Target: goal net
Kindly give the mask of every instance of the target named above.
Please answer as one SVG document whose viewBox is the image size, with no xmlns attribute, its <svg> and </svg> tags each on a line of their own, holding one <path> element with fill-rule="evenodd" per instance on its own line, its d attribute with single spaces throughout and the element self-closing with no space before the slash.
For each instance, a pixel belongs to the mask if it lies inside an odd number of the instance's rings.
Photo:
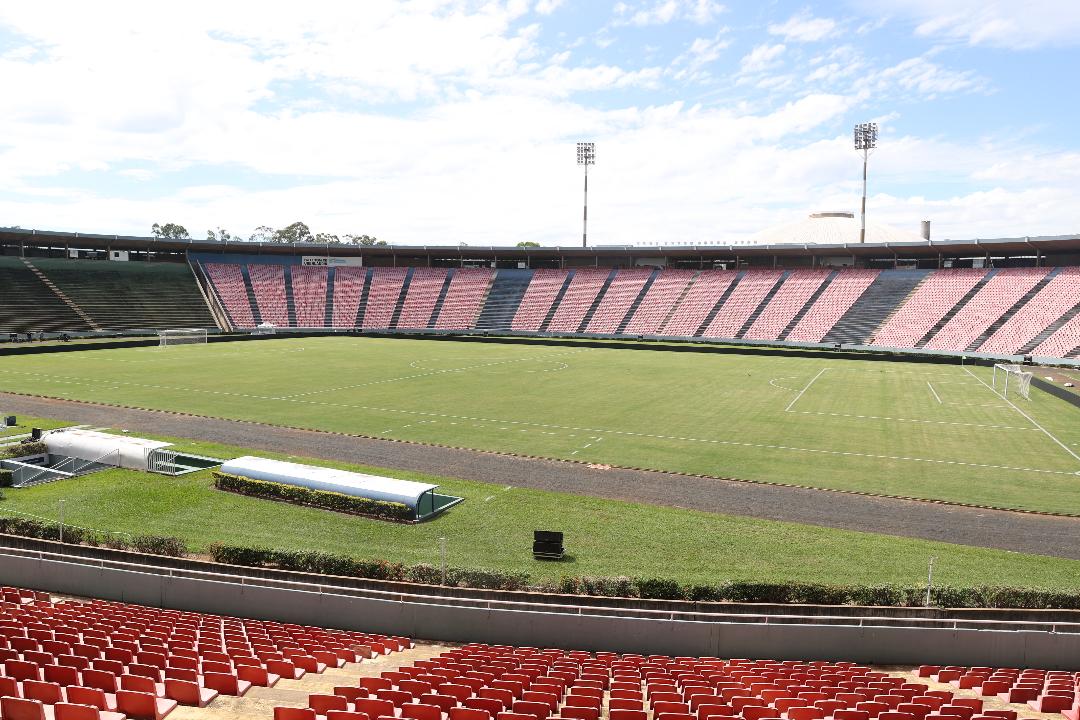
<svg viewBox="0 0 1080 720">
<path fill-rule="evenodd" d="M 993 389 L 1003 397 L 1007 398 L 1010 392 L 1017 394 L 1026 399 L 1030 399 L 1030 386 L 1033 375 L 1031 372 L 1024 370 L 1022 366 L 1014 364 L 1004 364 L 1000 363 L 993 366 Z"/>
<path fill-rule="evenodd" d="M 158 330 L 159 343 L 159 347 L 165 347 L 186 344 L 205 344 L 207 341 L 207 331 L 203 329 L 191 328 L 193 329 L 180 329 Z"/>
</svg>

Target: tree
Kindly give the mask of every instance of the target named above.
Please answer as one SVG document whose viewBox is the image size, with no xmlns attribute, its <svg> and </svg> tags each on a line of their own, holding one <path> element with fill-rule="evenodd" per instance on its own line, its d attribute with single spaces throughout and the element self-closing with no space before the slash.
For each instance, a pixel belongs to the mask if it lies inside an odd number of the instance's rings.
<svg viewBox="0 0 1080 720">
<path fill-rule="evenodd" d="M 185 239 L 189 238 L 189 234 L 185 227 L 179 224 L 169 223 L 162 225 L 155 223 L 152 226 L 152 233 L 156 238 L 163 239 Z"/>
<path fill-rule="evenodd" d="M 532 241 L 522 241 L 517 243 L 516 247 L 527 248 L 540 247 L 539 243 Z"/>
<path fill-rule="evenodd" d="M 304 222 L 297 221 L 281 229 L 275 231 L 271 241 L 278 243 L 288 243 L 311 242 L 313 238 L 312 234 L 308 226 Z"/>
<path fill-rule="evenodd" d="M 315 242 L 323 244 L 340 244 L 340 240 L 338 236 L 330 233 L 317 233 L 314 238 Z"/>
<path fill-rule="evenodd" d="M 275 233 L 274 229 L 265 225 L 257 227 L 249 237 L 249 241 L 256 242 L 273 242 Z"/>
<path fill-rule="evenodd" d="M 388 244 L 385 241 L 379 240 L 375 237 L 364 234 L 360 235 L 348 234 L 344 236 L 345 242 L 365 246 L 384 246 Z"/>
<path fill-rule="evenodd" d="M 213 241 L 218 240 L 225 242 L 233 238 L 228 231 L 218 227 L 217 231 L 209 230 L 207 232 L 207 239 Z"/>
</svg>

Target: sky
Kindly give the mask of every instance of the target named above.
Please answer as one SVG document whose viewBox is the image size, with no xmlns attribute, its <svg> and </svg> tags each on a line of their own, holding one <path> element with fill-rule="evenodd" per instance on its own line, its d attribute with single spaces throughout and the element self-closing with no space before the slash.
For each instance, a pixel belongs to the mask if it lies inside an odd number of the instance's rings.
<svg viewBox="0 0 1080 720">
<path fill-rule="evenodd" d="M 0 226 L 147 236 L 153 223 L 179 222 L 197 239 L 219 228 L 246 239 L 256 227 L 305 222 L 314 232 L 368 234 L 395 244 L 580 245 L 584 176 L 574 157 L 578 140 L 596 142 L 596 165 L 589 169 L 589 244 L 731 242 L 819 210 L 859 210 L 862 162 L 850 139 L 855 122 L 879 122 L 879 146 L 870 157 L 868 219 L 917 233 L 920 220 L 932 220 L 935 239 L 1080 234 L 1080 76 L 1080 3 L 1076 0 L 874 0 L 821 2 L 684 0 L 447 0 L 334 2 L 35 2 L 0 3 Z"/>
</svg>

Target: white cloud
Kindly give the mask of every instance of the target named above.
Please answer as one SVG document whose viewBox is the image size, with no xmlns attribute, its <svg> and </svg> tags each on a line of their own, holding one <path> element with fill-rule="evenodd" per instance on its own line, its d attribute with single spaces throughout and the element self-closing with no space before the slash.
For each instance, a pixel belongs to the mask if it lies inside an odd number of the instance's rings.
<svg viewBox="0 0 1080 720">
<path fill-rule="evenodd" d="M 720 58 L 723 50 L 730 45 L 730 41 L 721 37 L 726 28 L 714 38 L 696 38 L 691 44 L 689 48 L 674 59 L 671 64 L 673 77 L 677 80 L 701 80 L 708 76 L 706 68 Z"/>
<path fill-rule="evenodd" d="M 564 4 L 565 0 L 538 0 L 535 8 L 536 12 L 542 15 L 549 15 Z"/>
<path fill-rule="evenodd" d="M 834 36 L 837 31 L 837 22 L 829 18 L 815 18 L 806 12 L 793 16 L 781 24 L 769 24 L 768 29 L 769 34 L 781 36 L 788 42 L 816 42 Z"/>
<path fill-rule="evenodd" d="M 663 25 L 676 20 L 686 20 L 701 25 L 710 23 L 725 10 L 724 6 L 714 0 L 653 0 L 649 2 L 631 5 L 624 2 L 617 3 L 615 7 L 616 24 L 626 24 L 638 26 Z"/>
<path fill-rule="evenodd" d="M 761 72 L 776 66 L 786 49 L 784 44 L 762 44 L 755 47 L 740 60 L 740 73 L 747 74 Z"/>
<path fill-rule="evenodd" d="M 867 84 L 883 92 L 892 87 L 896 87 L 905 92 L 915 92 L 932 99 L 938 95 L 988 91 L 988 81 L 973 71 L 954 71 L 940 66 L 924 57 L 910 58 L 870 76 Z"/>
<path fill-rule="evenodd" d="M 1080 43 L 1080 3 L 1073 0 L 920 0 L 873 0 L 858 4 L 859 11 L 864 12 L 868 7 L 909 18 L 916 23 L 915 32 L 921 36 L 951 40 L 971 44 L 1016 49 L 1027 49 L 1045 46 L 1074 46 Z"/>
</svg>

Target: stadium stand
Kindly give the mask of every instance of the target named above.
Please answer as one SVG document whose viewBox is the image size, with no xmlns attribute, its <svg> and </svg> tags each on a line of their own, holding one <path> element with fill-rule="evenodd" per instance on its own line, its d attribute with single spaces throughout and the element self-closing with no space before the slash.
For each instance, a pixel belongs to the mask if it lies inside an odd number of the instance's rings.
<svg viewBox="0 0 1080 720">
<path fill-rule="evenodd" d="M 465 268 L 455 270 L 442 305 L 434 324 L 435 329 L 446 330 L 475 328 L 495 273 L 487 268 Z"/>
<path fill-rule="evenodd" d="M 1045 268 L 1011 268 L 998 271 L 976 293 L 923 347 L 944 350 L 967 348 L 988 328 L 1014 306 L 1046 276 L 1049 270 Z"/>
<path fill-rule="evenodd" d="M 327 267 L 307 266 L 292 266 L 291 271 L 292 296 L 295 309 L 296 325 L 300 327 L 325 327 L 328 272 Z"/>
<path fill-rule="evenodd" d="M 436 304 L 446 281 L 448 270 L 441 268 L 414 268 L 408 289 L 396 327 L 406 329 L 410 328 L 415 329 L 428 327 Z"/>
<path fill-rule="evenodd" d="M 0 257 L 0 332 L 28 332 L 87 331 L 93 329 L 85 318 L 81 317 L 36 275 L 22 259 L 13 257 Z"/>
<path fill-rule="evenodd" d="M 246 267 L 262 322 L 267 322 L 279 327 L 286 327 L 290 325 L 286 300 L 285 277 L 283 266 L 274 264 L 253 264 Z"/>
<path fill-rule="evenodd" d="M 826 336 L 874 282 L 881 271 L 871 270 L 850 269 L 839 272 L 797 322 L 784 339 L 799 342 L 821 342 Z"/>
<path fill-rule="evenodd" d="M 1003 324 L 978 348 L 979 352 L 1010 354 L 1031 350 L 1028 344 L 1033 342 L 1057 320 L 1080 305 L 1080 267 L 1059 268 L 1049 282 Z"/>
<path fill-rule="evenodd" d="M 180 705 L 204 707 L 220 695 L 242 696 L 254 685 L 272 687 L 281 678 L 296 679 L 371 657 L 407 649 L 413 644 L 408 639 L 266 621 L 237 618 L 95 600 L 87 602 L 52 601 L 47 594 L 3 586 L 0 593 L 0 714 L 5 720 L 97 717 L 106 720 L 164 718 Z"/>
<path fill-rule="evenodd" d="M 594 302 L 604 290 L 613 274 L 612 268 L 583 268 L 576 270 L 555 309 L 554 313 L 543 329 L 554 332 L 577 332 Z"/>
<path fill-rule="evenodd" d="M 603 296 L 599 305 L 589 321 L 585 331 L 591 333 L 615 333 L 653 275 L 653 269 L 622 269 L 617 272 Z"/>
<path fill-rule="evenodd" d="M 700 334 L 705 337 L 718 338 L 736 338 L 746 323 L 753 320 L 753 315 L 774 290 L 785 274 L 783 270 L 767 269 L 753 269 L 745 271 L 706 329 Z"/>
<path fill-rule="evenodd" d="M 540 329 L 557 298 L 562 292 L 570 276 L 569 271 L 541 269 L 535 271 L 515 313 L 511 326 L 512 330 L 525 331 L 536 331 Z"/>
<path fill-rule="evenodd" d="M 985 278 L 987 271 L 982 269 L 956 269 L 952 270 L 938 270 L 931 273 L 881 327 L 874 336 L 872 344 L 885 347 L 914 348 L 946 315 L 953 308 Z"/>
<path fill-rule="evenodd" d="M 672 336 L 695 336 L 699 328 L 715 310 L 739 275 L 736 271 L 718 270 L 720 271 L 702 271 L 695 277 L 674 309 L 663 329 L 661 334 Z"/>
<path fill-rule="evenodd" d="M 368 270 L 360 267 L 339 267 L 334 269 L 334 283 L 332 299 L 333 305 L 333 327 L 340 328 L 351 328 L 359 325 L 357 319 L 361 301 L 367 281 Z"/>
<path fill-rule="evenodd" d="M 648 334 L 657 334 L 659 330 L 663 326 L 685 294 L 691 283 L 698 273 L 693 270 L 670 269 L 660 271 L 653 281 L 636 309 L 622 331 L 628 335 Z"/>
<path fill-rule="evenodd" d="M 798 313 L 810 300 L 832 274 L 832 271 L 819 269 L 802 269 L 791 272 L 772 298 L 756 318 L 743 337 L 756 340 L 776 340 Z"/>
<path fill-rule="evenodd" d="M 206 263 L 204 267 L 205 271 L 213 286 L 213 289 L 229 317 L 230 322 L 237 328 L 252 328 L 256 325 L 253 310 L 246 287 L 241 265 L 230 264 Z"/>
<path fill-rule="evenodd" d="M 407 268 L 373 268 L 368 282 L 369 286 L 361 327 L 375 329 L 384 329 L 389 328 L 399 301 L 408 270 Z"/>
</svg>

